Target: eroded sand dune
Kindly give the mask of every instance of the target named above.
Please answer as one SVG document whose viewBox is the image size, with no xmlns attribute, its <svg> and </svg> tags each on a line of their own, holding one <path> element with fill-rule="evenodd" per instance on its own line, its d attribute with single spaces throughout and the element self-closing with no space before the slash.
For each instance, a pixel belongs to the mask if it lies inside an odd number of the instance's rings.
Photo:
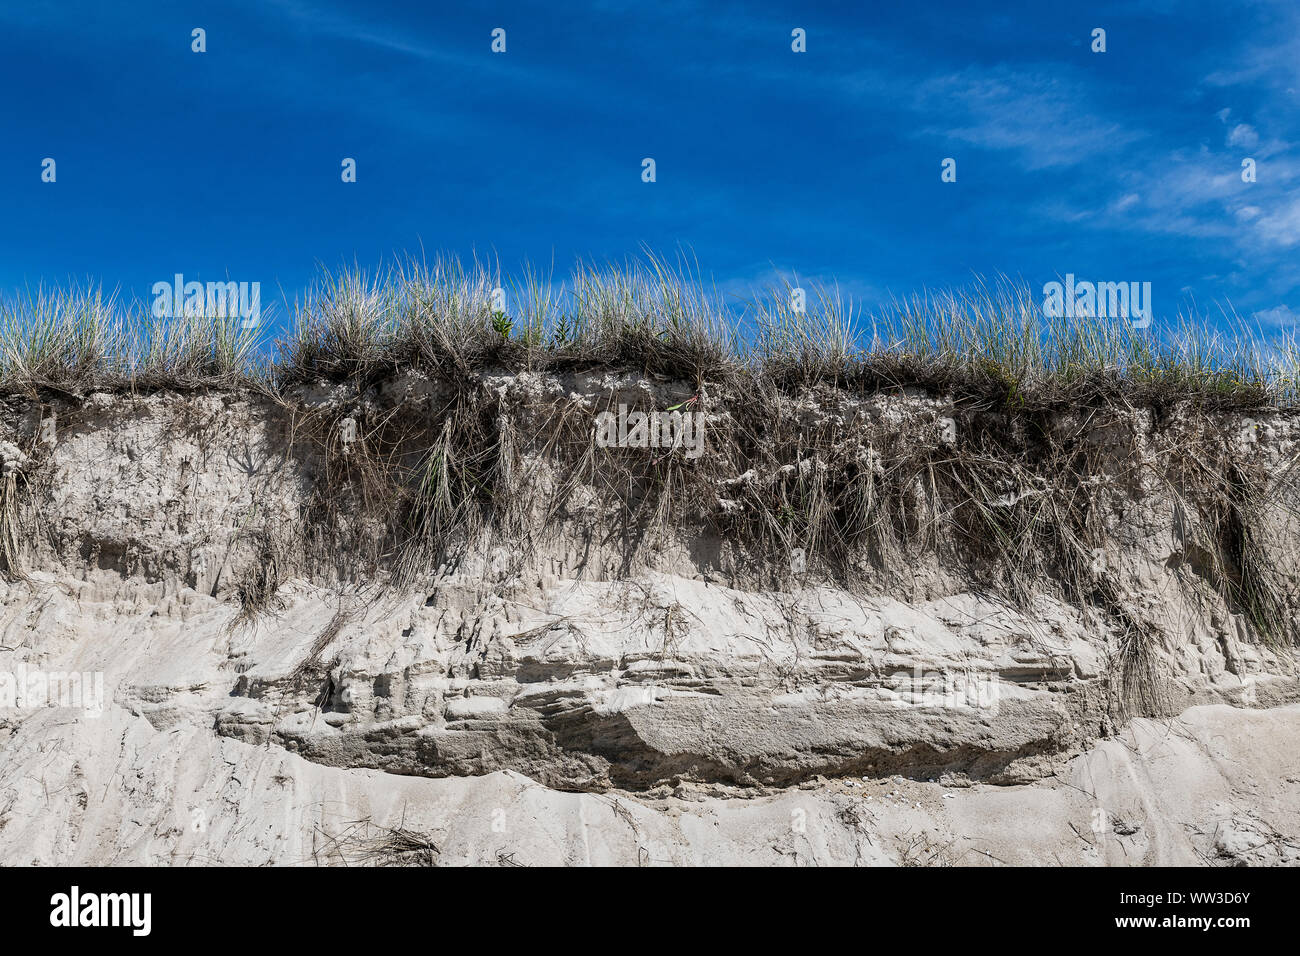
<svg viewBox="0 0 1300 956">
<path fill-rule="evenodd" d="M 474 863 L 1035 864 L 1297 863 L 1300 841 L 1300 689 L 1287 647 L 1263 639 L 1213 568 L 1170 451 L 1206 425 L 1129 410 L 1056 415 L 1047 423 L 1093 455 L 1091 471 L 1073 477 L 1099 504 L 1100 538 L 1088 571 L 1099 599 L 1083 601 L 1036 565 L 997 569 L 950 517 L 951 502 L 917 470 L 897 481 L 898 461 L 921 454 L 933 465 L 956 453 L 942 423 L 989 429 L 931 398 L 806 395 L 785 402 L 791 422 L 829 438 L 807 459 L 683 482 L 649 503 L 666 535 L 624 520 L 627 497 L 547 446 L 557 418 L 638 394 L 665 408 L 691 390 L 632 377 L 482 375 L 497 456 L 487 522 L 441 525 L 429 565 L 414 575 L 389 560 L 355 466 L 377 421 L 418 414 L 438 435 L 438 388 L 419 381 L 388 382 L 361 400 L 304 392 L 282 402 L 244 394 L 93 396 L 60 408 L 12 402 L 5 417 L 16 554 L 0 594 L 0 671 L 103 675 L 103 707 L 8 708 L 0 713 L 0 862 L 11 864 L 404 862 Z M 869 493 L 912 509 L 885 522 L 915 545 L 873 529 L 873 544 L 837 575 L 808 540 L 777 570 L 730 522 L 775 484 L 832 470 L 848 456 L 876 476 Z M 1296 580 L 1296 528 L 1283 490 L 1252 536 L 1280 581 Z M 1296 453 L 1296 421 L 1278 413 L 1245 453 L 1278 472 Z M 1023 460 L 1024 486 L 991 488 L 990 509 L 1063 493 L 1061 476 Z M 733 408 L 715 399 L 705 434 L 726 435 Z M 1294 627 L 1293 591 L 1271 609 Z M 360 444 L 339 443 L 342 419 L 359 426 Z M 1228 415 L 1210 426 L 1229 436 L 1240 426 Z M 59 423 L 53 443 L 39 437 L 51 416 Z"/>
</svg>

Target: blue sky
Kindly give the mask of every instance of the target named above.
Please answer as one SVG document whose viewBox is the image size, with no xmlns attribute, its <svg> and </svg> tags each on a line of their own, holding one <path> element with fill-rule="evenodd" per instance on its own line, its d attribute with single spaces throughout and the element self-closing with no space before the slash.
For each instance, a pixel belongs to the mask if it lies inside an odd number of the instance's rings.
<svg viewBox="0 0 1300 956">
<path fill-rule="evenodd" d="M 783 272 L 838 284 L 868 309 L 890 296 L 971 283 L 973 275 L 1005 273 L 1038 286 L 1068 272 L 1089 280 L 1151 281 L 1156 315 L 1226 302 L 1271 326 L 1290 327 L 1300 316 L 1300 102 L 1300 4 L 1288 2 L 762 3 L 341 3 L 336 0 L 262 0 L 246 3 L 21 3 L 0 8 L 0 243 L 0 290 L 89 278 L 147 301 L 152 284 L 182 272 L 187 279 L 261 281 L 264 301 L 305 288 L 320 263 L 373 265 L 420 249 L 497 257 L 508 273 L 528 259 L 564 274 L 577 257 L 622 260 L 644 245 L 669 253 L 686 246 L 722 288 L 740 293 Z M 357 159 L 357 183 L 341 182 L 342 158 Z M 191 29 L 206 29 L 207 53 L 191 52 Z M 943 158 L 957 159 L 957 182 L 941 182 Z M 656 159 L 657 182 L 641 182 L 642 158 Z M 491 30 L 506 29 L 506 53 L 491 52 Z M 43 158 L 56 159 L 57 182 L 41 182 Z M 807 53 L 791 51 L 793 28 L 806 30 Z M 1256 160 L 1257 182 L 1242 182 L 1241 161 Z M 1106 29 L 1106 53 L 1090 51 L 1096 27 Z"/>
</svg>

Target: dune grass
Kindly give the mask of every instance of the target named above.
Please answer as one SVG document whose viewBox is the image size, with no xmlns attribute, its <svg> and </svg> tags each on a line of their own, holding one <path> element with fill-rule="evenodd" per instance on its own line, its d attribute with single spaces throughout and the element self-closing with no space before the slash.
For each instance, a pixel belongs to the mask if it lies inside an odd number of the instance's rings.
<svg viewBox="0 0 1300 956">
<path fill-rule="evenodd" d="M 1299 350 L 1292 339 L 1270 339 L 1235 317 L 1176 316 L 1141 330 L 1123 319 L 1050 319 L 1029 287 L 1005 280 L 900 300 L 867 315 L 833 287 L 812 286 L 796 308 L 796 279 L 778 281 L 747 300 L 728 295 L 703 280 L 696 262 L 648 256 L 621 265 L 579 263 L 563 281 L 529 267 L 512 280 L 489 266 L 449 258 L 322 274 L 278 339 L 221 318 L 158 319 L 94 290 L 40 290 L 0 305 L 0 392 L 66 404 L 95 390 L 256 389 L 274 396 L 285 412 L 287 443 L 313 463 L 314 486 L 295 545 L 262 528 L 238 589 L 248 619 L 272 607 L 282 574 L 331 572 L 352 581 L 379 571 L 416 583 L 495 540 L 522 564 L 545 534 L 568 521 L 628 567 L 673 533 L 702 528 L 734 549 L 736 562 L 788 584 L 795 552 L 805 556 L 808 573 L 856 588 L 908 588 L 919 561 L 931 560 L 1027 607 L 1048 586 L 1082 608 L 1098 609 L 1120 635 L 1121 696 L 1142 713 L 1161 712 L 1150 650 L 1166 623 L 1129 607 L 1124 576 L 1097 557 L 1124 555 L 1126 527 L 1109 520 L 1129 507 L 1135 481 L 1177 503 L 1183 546 L 1175 573 L 1184 587 L 1243 615 L 1258 640 L 1288 649 L 1300 638 L 1289 614 L 1297 598 L 1268 535 L 1278 522 L 1281 476 L 1234 439 L 1246 411 L 1297 407 Z M 630 372 L 650 379 L 673 408 L 694 400 L 710 416 L 708 449 L 696 460 L 596 445 L 593 415 L 616 391 L 590 402 L 565 390 L 524 410 L 478 373 L 496 370 Z M 910 404 L 909 419 L 854 420 L 851 396 L 907 390 L 943 400 Z M 20 573 L 14 514 L 25 472 L 0 490 L 0 573 Z M 385 384 L 405 371 L 436 380 L 435 402 Z M 1217 414 L 1138 415 L 1184 402 L 1199 412 L 1241 412 L 1231 423 Z M 815 387 L 817 414 L 803 415 L 801 392 Z"/>
<path fill-rule="evenodd" d="M 1066 403 L 1109 392 L 1135 402 L 1190 398 L 1237 406 L 1296 405 L 1300 356 L 1294 338 L 1269 338 L 1231 313 L 1216 320 L 1180 314 L 1140 330 L 1124 319 L 1059 319 L 1046 316 L 1031 288 L 1005 280 L 964 290 L 918 295 L 866 315 L 834 287 L 807 288 L 802 311 L 793 306 L 794 279 L 779 280 L 748 299 L 724 294 L 703 279 L 697 263 L 649 255 L 621 264 L 579 264 L 562 280 L 528 266 L 514 279 L 478 261 L 468 266 L 454 258 L 404 262 L 372 273 L 360 268 L 322 273 L 303 301 L 294 303 L 287 333 L 273 340 L 266 316 L 258 329 L 243 329 L 238 319 L 194 317 L 156 318 L 141 304 L 127 306 L 98 289 L 41 289 L 0 301 L 0 388 L 8 393 L 243 386 L 281 389 L 303 383 L 361 381 L 403 370 L 464 374 L 489 367 L 543 370 L 614 367 L 687 381 L 759 379 L 785 389 L 821 382 L 867 391 L 911 386 L 994 404 Z"/>
<path fill-rule="evenodd" d="M 0 387 L 11 393 L 33 393 L 46 389 L 78 394 L 89 389 L 185 387 L 230 384 L 264 379 L 267 373 L 265 356 L 260 353 L 256 329 L 242 329 L 240 319 L 191 316 L 156 318 L 142 307 L 124 307 L 115 297 L 94 286 L 66 289 L 41 287 L 0 301 Z"/>
</svg>

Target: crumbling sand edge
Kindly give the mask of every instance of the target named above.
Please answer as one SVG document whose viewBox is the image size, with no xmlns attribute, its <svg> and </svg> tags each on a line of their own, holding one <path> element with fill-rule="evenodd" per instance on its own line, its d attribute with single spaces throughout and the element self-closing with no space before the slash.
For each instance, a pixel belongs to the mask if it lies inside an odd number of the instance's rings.
<svg viewBox="0 0 1300 956">
<path fill-rule="evenodd" d="M 1267 557 L 1280 633 L 1294 627 L 1296 538 L 1286 476 L 1295 453 L 1295 416 L 1106 407 L 1022 419 L 916 393 L 856 395 L 824 388 L 750 401 L 766 418 L 708 386 L 603 371 L 559 376 L 486 372 L 460 385 L 409 374 L 362 391 L 326 385 L 277 401 L 250 393 L 157 394 L 9 404 L 3 439 L 14 448 L 11 531 L 19 549 L 5 596 L 4 662 L 102 669 L 115 702 L 161 731 L 197 725 L 248 743 L 277 746 L 329 766 L 439 777 L 513 770 L 563 790 L 792 787 L 816 778 L 890 775 L 1010 784 L 1040 777 L 1138 715 L 1170 715 L 1214 700 L 1259 708 L 1299 698 L 1288 645 L 1269 644 L 1223 581 L 1224 560 L 1207 547 L 1221 532 L 1193 492 L 1228 474 L 1270 490 L 1251 541 Z M 367 496 L 419 473 L 439 439 L 490 436 L 486 448 L 446 445 L 460 461 L 492 450 L 491 492 L 418 527 L 434 537 L 415 569 L 393 560 L 394 519 L 412 515 Z M 597 449 L 590 426 L 602 407 L 668 408 L 693 398 L 705 419 L 706 451 L 695 460 L 650 449 Z M 1008 531 L 1038 541 L 1033 508 L 1052 496 L 1089 510 L 1068 532 L 1103 542 L 1085 566 L 1052 569 L 1053 554 L 989 548 L 969 522 L 994 508 L 1011 513 Z M 858 554 L 826 533 L 853 530 L 827 501 L 871 487 L 883 516 Z M 962 518 L 951 495 L 987 495 Z M 1086 460 L 1087 469 L 1062 477 L 1044 465 Z M 784 525 L 770 517 L 795 504 L 809 511 Z M 361 438 L 345 450 L 342 428 L 350 417 Z"/>
</svg>

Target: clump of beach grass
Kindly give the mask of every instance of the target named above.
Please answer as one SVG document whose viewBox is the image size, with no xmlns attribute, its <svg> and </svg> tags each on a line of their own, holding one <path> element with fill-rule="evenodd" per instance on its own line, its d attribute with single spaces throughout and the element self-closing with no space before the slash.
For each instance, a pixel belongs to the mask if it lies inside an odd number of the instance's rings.
<svg viewBox="0 0 1300 956">
<path fill-rule="evenodd" d="M 318 828 L 317 832 L 321 839 L 320 845 L 313 847 L 312 860 L 319 865 L 337 865 L 371 867 L 438 867 L 442 851 L 430 835 L 401 826 L 390 827 L 376 824 L 368 817 L 347 823 L 338 833 L 328 833 Z"/>
<path fill-rule="evenodd" d="M 0 301 L 0 388 L 11 394 L 61 393 L 79 395 L 97 389 L 229 387 L 252 383 L 265 378 L 266 359 L 261 350 L 263 335 L 254 327 L 246 327 L 239 317 L 215 317 L 187 314 L 176 317 L 156 317 L 141 307 L 124 307 L 113 294 L 91 284 L 83 288 L 60 289 L 43 286 Z"/>
</svg>

